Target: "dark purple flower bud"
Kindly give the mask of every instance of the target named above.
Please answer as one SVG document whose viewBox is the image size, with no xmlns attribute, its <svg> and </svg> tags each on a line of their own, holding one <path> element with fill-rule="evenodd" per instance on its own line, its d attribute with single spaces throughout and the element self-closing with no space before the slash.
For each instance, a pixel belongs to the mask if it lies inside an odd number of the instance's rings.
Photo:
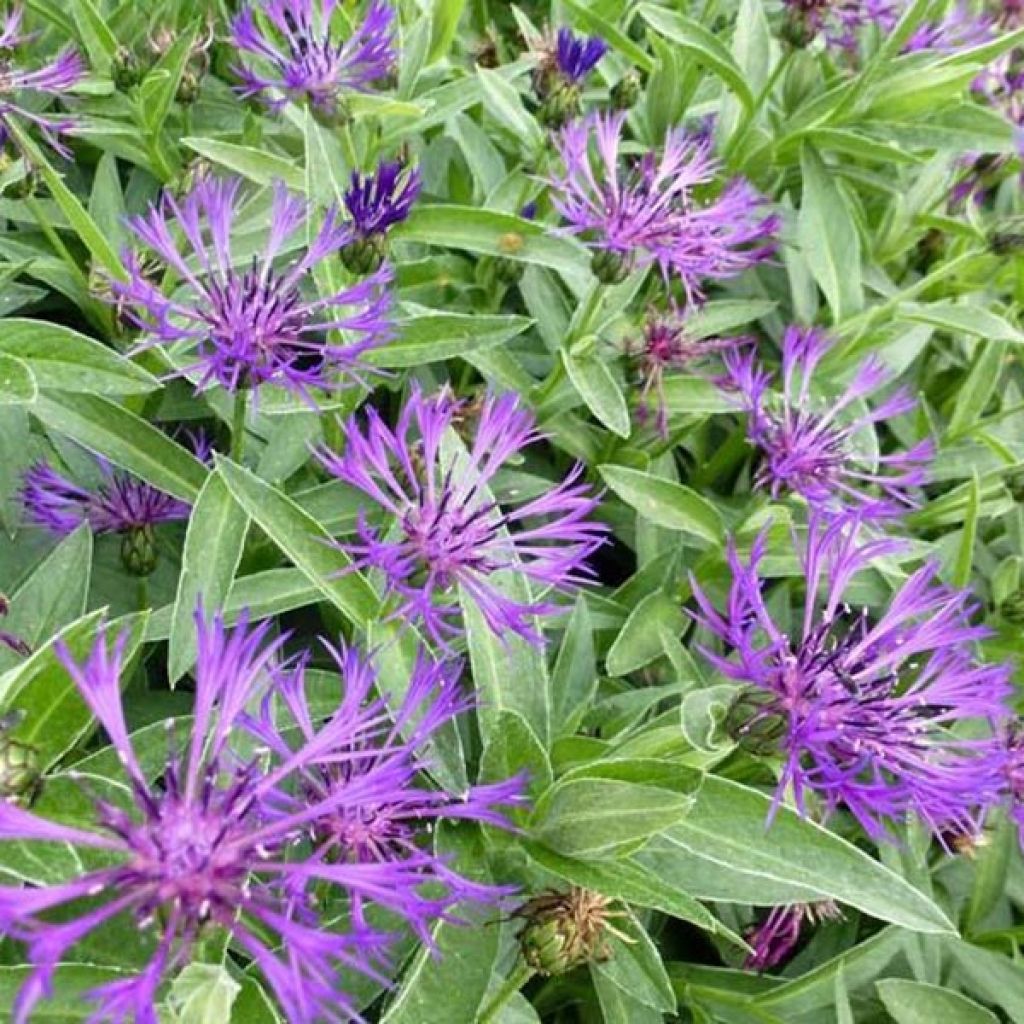
<svg viewBox="0 0 1024 1024">
<path fill-rule="evenodd" d="M 625 113 L 595 114 L 564 127 L 557 142 L 565 173 L 551 178 L 554 207 L 569 224 L 562 230 L 582 237 L 600 259 L 614 261 L 621 272 L 600 279 L 620 279 L 634 267 L 656 263 L 666 278 L 678 277 L 691 303 L 703 299 L 704 281 L 732 278 L 773 254 L 778 220 L 766 211 L 764 201 L 743 178 L 727 183 L 715 199 L 699 203 L 694 191 L 707 189 L 719 167 L 711 153 L 711 142 L 676 131 L 669 134 L 661 157 L 650 151 L 637 158 L 620 156 Z M 596 161 L 591 154 L 591 143 L 596 146 Z"/>
<path fill-rule="evenodd" d="M 130 253 L 124 257 L 131 276 L 127 282 L 112 281 L 112 289 L 130 321 L 147 333 L 139 348 L 163 345 L 190 352 L 195 356 L 178 374 L 194 374 L 198 392 L 216 383 L 232 392 L 265 384 L 278 385 L 313 403 L 311 389 L 331 390 L 370 371 L 360 357 L 391 337 L 389 271 L 387 265 L 352 287 L 317 297 L 311 286 L 314 269 L 353 239 L 353 229 L 333 207 L 300 257 L 282 268 L 278 262 L 286 242 L 309 220 L 307 202 L 290 195 L 282 184 L 275 188 L 269 228 L 263 250 L 244 261 L 235 258 L 231 236 L 242 202 L 239 179 L 202 178 L 181 202 L 169 194 L 147 214 L 129 221 L 136 236 L 182 283 L 168 296 L 151 279 L 140 256 Z M 186 239 L 188 254 L 179 251 L 178 234 Z"/>
<path fill-rule="evenodd" d="M 345 426 L 345 447 L 340 454 L 322 450 L 320 460 L 329 473 L 362 491 L 391 521 L 382 528 L 371 527 L 361 512 L 358 541 L 341 545 L 355 560 L 356 567 L 380 570 L 397 605 L 390 614 L 396 618 L 422 621 L 432 639 L 441 645 L 461 631 L 460 590 L 475 602 L 490 628 L 499 636 L 511 631 L 534 643 L 543 643 L 534 618 L 558 610 L 550 600 L 514 598 L 504 591 L 499 577 L 508 569 L 545 590 L 566 591 L 588 581 L 587 558 L 603 541 L 606 528 L 591 518 L 598 500 L 580 480 L 580 465 L 540 497 L 505 510 L 486 492 L 495 474 L 526 447 L 540 440 L 531 413 L 521 408 L 515 395 L 487 396 L 481 404 L 468 457 L 458 457 L 450 444 L 450 431 L 465 407 L 445 392 L 429 398 L 414 388 L 392 430 L 371 407 L 365 429 L 354 416 Z"/>
<path fill-rule="evenodd" d="M 406 168 L 400 161 L 381 163 L 374 173 L 363 175 L 356 171 L 352 173 L 350 187 L 344 196 L 344 205 L 350 216 L 355 237 L 341 249 L 341 256 L 350 272 L 363 274 L 378 270 L 386 255 L 385 236 L 389 228 L 405 220 L 420 192 L 422 182 L 419 170 Z"/>
<path fill-rule="evenodd" d="M 233 44 L 256 59 L 249 65 L 238 66 L 235 70 L 242 81 L 241 92 L 244 97 L 261 96 L 276 110 L 288 100 L 306 99 L 317 113 L 333 118 L 344 115 L 344 94 L 348 91 L 365 91 L 390 74 L 396 64 L 395 11 L 389 2 L 373 0 L 362 22 L 347 41 L 336 40 L 332 32 L 332 16 L 338 6 L 337 0 L 263 0 L 257 7 L 245 6 L 231 23 Z"/>
<path fill-rule="evenodd" d="M 608 50 L 608 45 L 600 37 L 577 37 L 568 27 L 563 27 L 558 30 L 555 54 L 555 60 L 559 71 L 565 80 L 572 85 L 579 85 L 596 66 Z"/>
<path fill-rule="evenodd" d="M 747 970 L 763 971 L 776 967 L 789 958 L 798 943 L 804 923 L 817 924 L 824 920 L 842 918 L 842 913 L 832 901 L 825 901 L 817 904 L 798 904 L 773 908 L 764 921 L 749 930 L 744 936 L 754 950 L 746 959 L 743 966 Z"/>
<path fill-rule="evenodd" d="M 833 343 L 822 330 L 792 326 L 785 331 L 782 354 L 782 395 L 775 397 L 767 391 L 775 376 L 764 369 L 754 349 L 727 350 L 724 355 L 730 386 L 736 390 L 749 415 L 748 436 L 762 458 L 754 482 L 777 498 L 786 493 L 797 493 L 813 506 L 833 508 L 851 505 L 876 518 L 891 517 L 916 504 L 911 493 L 928 481 L 927 467 L 935 449 L 928 439 L 909 450 L 872 458 L 857 447 L 857 433 L 914 409 L 915 401 L 907 391 L 900 389 L 868 411 L 861 404 L 891 381 L 891 374 L 878 358 L 871 357 L 862 364 L 838 398 L 819 398 L 814 391 L 816 370 Z"/>
<path fill-rule="evenodd" d="M 824 518 L 812 515 L 801 560 L 806 589 L 803 611 L 791 630 L 789 614 L 780 623 L 766 602 L 759 567 L 767 546 L 764 532 L 756 541 L 745 564 L 732 546 L 728 558 L 732 577 L 726 611 L 719 613 L 694 580 L 697 622 L 722 641 L 726 654 L 703 652 L 723 675 L 763 695 L 751 704 L 746 728 L 753 730 L 766 718 L 780 721 L 777 750 L 782 759 L 774 806 L 790 793 L 800 813 L 823 820 L 841 807 L 850 813 L 874 839 L 886 839 L 914 814 L 939 837 L 976 834 L 987 809 L 1002 799 L 1006 757 L 997 733 L 1008 714 L 1009 671 L 1006 665 L 978 663 L 973 648 L 990 631 L 971 622 L 978 609 L 969 592 L 951 589 L 937 581 L 938 565 L 930 562 L 909 576 L 882 610 L 852 609 L 843 599 L 852 578 L 875 560 L 901 551 L 904 545 L 892 539 L 858 540 L 863 522 L 857 517 Z"/>
</svg>

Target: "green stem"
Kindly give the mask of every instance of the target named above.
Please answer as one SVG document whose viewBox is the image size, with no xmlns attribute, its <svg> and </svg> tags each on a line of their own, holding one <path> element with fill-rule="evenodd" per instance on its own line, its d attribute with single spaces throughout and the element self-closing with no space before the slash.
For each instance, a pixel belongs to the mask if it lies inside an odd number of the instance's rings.
<svg viewBox="0 0 1024 1024">
<path fill-rule="evenodd" d="M 64 244 L 59 235 L 45 215 L 34 197 L 30 195 L 25 197 L 24 202 L 37 222 L 39 227 L 57 255 L 68 265 L 68 269 L 76 276 L 85 291 L 89 292 L 89 283 L 87 275 L 83 272 Z"/>
<path fill-rule="evenodd" d="M 494 996 L 477 1016 L 476 1024 L 491 1024 L 497 1017 L 513 996 L 528 982 L 535 972 L 528 964 L 522 962 L 503 984 Z"/>
<path fill-rule="evenodd" d="M 597 281 L 592 287 L 586 299 L 585 304 L 574 333 L 574 338 L 584 337 L 590 330 L 593 322 L 603 303 L 604 293 L 604 286 Z"/>
<path fill-rule="evenodd" d="M 740 146 L 746 139 L 754 125 L 760 111 L 770 98 L 776 86 L 789 66 L 795 50 L 787 49 L 773 69 L 757 97 L 751 110 L 747 112 L 742 122 L 726 145 L 725 156 L 726 163 L 731 163 Z"/>
<path fill-rule="evenodd" d="M 232 419 L 230 457 L 233 461 L 240 464 L 243 458 L 244 452 L 245 423 L 246 419 L 248 399 L 248 390 L 242 386 L 235 393 Z"/>
<path fill-rule="evenodd" d="M 354 139 L 351 130 L 351 125 L 347 122 L 341 126 L 338 134 L 344 157 L 348 166 L 349 172 L 358 171 L 360 166 L 355 147 Z"/>
<path fill-rule="evenodd" d="M 149 600 L 149 588 L 147 576 L 139 576 L 137 584 L 137 596 L 138 608 L 140 612 L 145 612 L 150 609 Z"/>
</svg>

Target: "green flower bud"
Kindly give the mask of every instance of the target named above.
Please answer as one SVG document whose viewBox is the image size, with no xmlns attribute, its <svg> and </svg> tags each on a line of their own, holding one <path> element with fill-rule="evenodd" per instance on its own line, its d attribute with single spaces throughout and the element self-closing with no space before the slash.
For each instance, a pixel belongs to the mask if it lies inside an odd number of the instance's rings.
<svg viewBox="0 0 1024 1024">
<path fill-rule="evenodd" d="M 125 46 L 120 46 L 114 55 L 111 62 L 111 76 L 116 87 L 120 90 L 124 91 L 136 85 L 141 81 L 143 70 L 141 62 L 134 52 Z"/>
<path fill-rule="evenodd" d="M 133 575 L 143 577 L 150 576 L 157 566 L 158 554 L 153 527 L 149 524 L 132 529 L 123 535 L 120 551 L 122 562 L 127 571 Z"/>
<path fill-rule="evenodd" d="M 727 735 L 751 754 L 765 756 L 776 752 L 786 727 L 785 722 L 781 715 L 773 713 L 774 694 L 749 686 L 739 692 L 728 709 L 723 725 Z"/>
<path fill-rule="evenodd" d="M 628 276 L 631 268 L 629 259 L 620 253 L 603 249 L 596 249 L 591 259 L 591 270 L 601 283 L 609 285 L 621 284 Z"/>
<path fill-rule="evenodd" d="M 181 105 L 188 106 L 194 103 L 199 97 L 201 89 L 201 76 L 190 68 L 186 68 L 181 77 L 175 96 L 176 101 Z"/>
<path fill-rule="evenodd" d="M 333 129 L 343 127 L 351 123 L 352 119 L 350 106 L 344 97 L 338 96 L 333 101 L 332 105 L 328 108 L 312 103 L 309 108 L 315 120 L 324 127 Z M 262 108 L 256 106 L 257 110 Z"/>
<path fill-rule="evenodd" d="M 804 49 L 815 39 L 816 31 L 807 18 L 799 10 L 793 10 L 783 23 L 781 34 L 783 40 L 795 49 Z"/>
<path fill-rule="evenodd" d="M 1016 501 L 1020 503 L 1024 503 L 1024 472 L 1018 472 L 1007 477 L 1005 482 L 1011 496 Z"/>
<path fill-rule="evenodd" d="M 999 607 L 999 613 L 1006 621 L 1015 625 L 1024 625 L 1024 589 L 1019 589 L 1002 601 Z"/>
<path fill-rule="evenodd" d="M 383 234 L 378 233 L 365 238 L 358 238 L 344 246 L 340 251 L 340 257 L 345 267 L 353 274 L 364 275 L 370 274 L 379 269 L 385 258 L 387 250 L 386 239 Z"/>
<path fill-rule="evenodd" d="M 627 110 L 633 107 L 641 95 L 642 87 L 641 77 L 635 69 L 630 69 L 615 85 L 610 92 L 611 106 L 617 110 Z"/>
<path fill-rule="evenodd" d="M 1024 252 L 1024 232 L 1018 231 L 994 232 L 990 237 L 989 243 L 993 254 L 1004 256 L 1018 254 Z"/>
<path fill-rule="evenodd" d="M 0 741 L 0 800 L 19 803 L 30 804 L 37 798 L 42 786 L 42 775 L 37 751 L 35 747 L 4 737 Z"/>
<path fill-rule="evenodd" d="M 578 86 L 562 83 L 551 91 L 543 101 L 538 111 L 538 120 L 546 127 L 556 129 L 561 127 L 580 114 L 581 106 L 581 92 Z"/>
</svg>

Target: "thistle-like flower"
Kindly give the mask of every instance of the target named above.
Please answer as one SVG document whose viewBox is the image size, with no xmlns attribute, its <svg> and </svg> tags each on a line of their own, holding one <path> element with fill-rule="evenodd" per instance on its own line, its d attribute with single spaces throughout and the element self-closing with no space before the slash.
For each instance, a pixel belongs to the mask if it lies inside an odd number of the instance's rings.
<svg viewBox="0 0 1024 1024">
<path fill-rule="evenodd" d="M 889 539 L 857 540 L 862 521 L 850 517 L 827 520 L 812 515 L 802 562 L 806 591 L 802 614 L 792 632 L 768 610 L 758 569 L 766 548 L 765 533 L 758 538 L 745 565 L 733 546 L 728 557 L 732 578 L 726 610 L 720 613 L 695 583 L 696 622 L 722 640 L 728 654 L 704 653 L 722 674 L 743 686 L 737 701 L 746 707 L 735 735 L 741 744 L 747 735 L 774 742 L 783 761 L 774 806 L 790 791 L 800 814 L 824 818 L 843 807 L 874 837 L 881 839 L 913 813 L 937 834 L 976 834 L 984 810 L 1001 798 L 1005 758 L 995 733 L 1007 713 L 1008 667 L 977 663 L 971 646 L 989 631 L 970 622 L 977 609 L 969 593 L 948 588 L 937 581 L 938 564 L 928 563 L 909 576 L 882 611 L 854 610 L 843 601 L 850 580 L 877 558 L 901 551 L 902 543 Z"/>
<path fill-rule="evenodd" d="M 509 824 L 499 808 L 521 802 L 525 780 L 521 776 L 454 794 L 425 783 L 431 764 L 425 752 L 438 731 L 473 706 L 459 685 L 460 665 L 435 663 L 422 653 L 413 668 L 404 697 L 395 703 L 380 692 L 374 670 L 355 648 L 328 648 L 340 672 L 339 701 L 328 722 L 322 725 L 309 701 L 302 669 L 290 673 L 264 701 L 259 716 L 248 721 L 250 730 L 282 763 L 293 759 L 301 748 L 316 744 L 320 729 L 339 731 L 339 721 L 345 722 L 339 753 L 300 768 L 295 786 L 287 793 L 273 793 L 276 802 L 265 807 L 269 818 L 291 818 L 311 804 L 330 808 L 309 823 L 310 839 L 318 860 L 328 865 L 365 864 L 396 867 L 394 886 L 431 884 L 431 915 L 411 924 L 428 943 L 428 927 L 437 915 L 448 917 L 456 905 L 465 901 L 495 902 L 511 890 L 475 883 L 429 853 L 434 825 L 440 820 L 471 820 L 506 829 Z M 364 895 L 354 890 L 350 912 L 355 920 L 363 923 Z M 278 699 L 287 710 L 286 720 L 298 728 L 281 729 Z"/>
<path fill-rule="evenodd" d="M 373 174 L 364 175 L 353 170 L 350 186 L 344 196 L 344 204 L 349 216 L 354 238 L 341 249 L 341 256 L 349 270 L 355 273 L 369 273 L 379 268 L 386 255 L 386 233 L 390 228 L 406 219 L 420 192 L 422 181 L 418 168 L 408 169 L 400 161 L 381 163 Z"/>
<path fill-rule="evenodd" d="M 654 407 L 656 428 L 663 437 L 667 436 L 668 420 L 664 389 L 665 374 L 673 372 L 683 372 L 700 368 L 709 356 L 753 343 L 751 337 L 697 338 L 691 333 L 686 318 L 675 313 L 660 313 L 652 310 L 645 319 L 640 340 L 627 342 L 626 354 L 635 367 L 641 386 L 637 410 L 640 419 L 645 421 Z"/>
<path fill-rule="evenodd" d="M 731 278 L 770 256 L 775 247 L 771 239 L 778 227 L 778 219 L 767 212 L 764 201 L 746 180 L 737 179 L 725 185 L 716 198 L 701 203 L 694 193 L 711 185 L 718 170 L 708 138 L 689 136 L 680 130 L 670 132 L 660 159 L 651 151 L 638 158 L 620 156 L 625 113 L 593 114 L 564 127 L 557 144 L 565 172 L 551 179 L 554 207 L 569 224 L 562 230 L 581 236 L 594 251 L 593 269 L 600 279 L 609 283 L 620 281 L 635 267 L 656 263 L 666 277 L 678 276 L 690 303 L 703 299 L 705 281 Z M 597 160 L 590 153 L 591 142 L 596 143 Z"/>
<path fill-rule="evenodd" d="M 565 591 L 587 581 L 586 557 L 603 542 L 605 527 L 590 518 L 598 499 L 580 482 L 580 465 L 542 496 L 505 511 L 487 490 L 497 472 L 527 446 L 539 440 L 531 414 L 520 407 L 515 395 L 488 396 L 480 403 L 475 436 L 468 454 L 458 453 L 448 432 L 467 407 L 446 392 L 427 398 L 415 387 L 392 430 L 374 409 L 369 410 L 365 430 L 354 416 L 346 423 L 344 452 L 321 451 L 319 460 L 330 473 L 360 490 L 390 518 L 380 529 L 370 526 L 361 512 L 357 541 L 342 545 L 358 567 L 382 571 L 389 594 L 398 602 L 392 616 L 420 620 L 436 643 L 442 644 L 461 631 L 459 591 L 475 603 L 489 626 L 499 637 L 509 630 L 538 645 L 543 641 L 533 622 L 534 616 L 552 613 L 557 607 L 548 601 L 515 598 L 503 589 L 500 577 L 505 569 L 544 587 Z"/>
<path fill-rule="evenodd" d="M 364 91 L 390 74 L 396 64 L 395 11 L 389 2 L 372 0 L 363 20 L 346 41 L 335 40 L 331 22 L 339 7 L 338 0 L 264 0 L 256 7 L 244 6 L 231 25 L 234 46 L 258 59 L 254 65 L 235 68 L 242 82 L 240 91 L 244 97 L 262 96 L 274 110 L 288 101 L 305 98 L 317 114 L 332 118 L 345 115 L 345 92 Z"/>
<path fill-rule="evenodd" d="M 776 498 L 787 492 L 800 495 L 812 506 L 825 508 L 856 507 L 874 519 L 897 515 L 915 503 L 911 492 L 927 481 L 927 466 L 934 452 L 931 440 L 923 440 L 908 451 L 873 457 L 858 450 L 858 434 L 914 408 L 914 397 L 900 389 L 868 411 L 862 404 L 890 381 L 892 375 L 876 357 L 865 359 L 838 399 L 817 401 L 812 390 L 818 366 L 833 344 L 828 335 L 816 329 L 791 326 L 785 331 L 782 347 L 782 395 L 775 397 L 767 391 L 775 376 L 763 368 L 754 349 L 726 350 L 723 356 L 730 386 L 735 389 L 748 414 L 748 437 L 762 459 L 754 483 Z"/>
<path fill-rule="evenodd" d="M 280 807 L 315 765 L 348 762 L 353 725 L 347 714 L 335 714 L 313 737 L 290 748 L 245 754 L 236 743 L 247 721 L 245 711 L 295 669 L 279 662 L 283 638 L 268 642 L 269 624 L 227 630 L 218 618 L 208 625 L 198 614 L 198 657 L 193 720 L 181 749 L 173 722 L 168 724 L 166 761 L 155 778 L 142 767 L 128 733 L 120 698 L 125 636 L 112 646 L 101 636 L 88 660 L 79 666 L 62 647 L 58 652 L 81 696 L 104 729 L 127 774 L 130 797 L 122 801 L 95 793 L 93 826 L 64 826 L 8 803 L 0 803 L 0 839 L 68 844 L 103 855 L 103 864 L 67 882 L 37 887 L 0 887 L 0 934 L 25 945 L 25 960 L 33 967 L 12 1011 L 13 1024 L 28 1022 L 39 1000 L 51 992 L 53 975 L 75 945 L 119 916 L 133 917 L 151 959 L 138 974 L 101 985 L 90 992 L 96 1024 L 157 1024 L 156 995 L 162 981 L 188 963 L 194 945 L 209 932 L 222 933 L 255 963 L 292 1024 L 349 1021 L 356 1013 L 338 975 L 343 968 L 376 973 L 390 941 L 360 920 L 343 927 L 321 921 L 313 901 L 296 897 L 314 885 L 339 887 L 353 902 L 373 902 L 422 932 L 445 905 L 422 891 L 422 883 L 436 864 L 431 853 L 411 854 L 400 862 L 338 861 L 309 852 L 297 858 L 312 827 L 361 799 L 370 799 L 380 786 L 363 780 L 321 797 L 311 795 L 286 813 L 268 814 L 267 807 Z M 391 735 L 381 709 L 365 736 Z"/>
<path fill-rule="evenodd" d="M 12 61 L 13 52 L 31 41 L 34 35 L 23 32 L 24 6 L 19 3 L 12 6 L 0 21 L 0 147 L 10 139 L 8 124 L 11 119 L 23 119 L 37 126 L 42 137 L 51 148 L 67 159 L 72 155 L 59 137 L 67 133 L 74 123 L 68 118 L 39 113 L 20 104 L 16 99 L 19 92 L 38 93 L 58 98 L 75 86 L 86 74 L 86 65 L 80 54 L 72 47 L 62 50 L 48 63 L 34 70 L 19 68 Z"/>
<path fill-rule="evenodd" d="M 287 267 L 276 266 L 286 243 L 310 216 L 305 201 L 293 196 L 279 183 L 274 190 L 270 225 L 263 251 L 247 259 L 234 253 L 231 235 L 242 206 L 241 180 L 203 177 L 181 203 L 166 192 L 161 203 L 129 223 L 136 236 L 182 283 L 168 296 L 147 275 L 144 260 L 132 253 L 125 254 L 130 280 L 112 282 L 112 288 L 127 317 L 147 334 L 140 347 L 174 344 L 195 357 L 179 372 L 197 374 L 197 391 L 216 383 L 232 392 L 265 384 L 279 385 L 312 403 L 311 389 L 330 389 L 367 371 L 360 357 L 390 337 L 388 281 L 392 278 L 387 266 L 353 286 L 319 297 L 309 293 L 314 269 L 353 238 L 352 230 L 335 208 L 327 212 L 321 228 L 299 258 Z M 176 237 L 180 231 L 187 242 L 188 255 L 180 253 Z M 332 340 L 333 332 L 345 332 L 345 341 Z"/>
<path fill-rule="evenodd" d="M 777 966 L 788 959 L 798 943 L 804 924 L 816 925 L 825 920 L 834 920 L 842 917 L 841 910 L 831 901 L 825 901 L 815 904 L 798 904 L 774 907 L 764 921 L 749 930 L 744 936 L 754 951 L 745 959 L 744 968 L 749 970 L 764 971 Z"/>
</svg>

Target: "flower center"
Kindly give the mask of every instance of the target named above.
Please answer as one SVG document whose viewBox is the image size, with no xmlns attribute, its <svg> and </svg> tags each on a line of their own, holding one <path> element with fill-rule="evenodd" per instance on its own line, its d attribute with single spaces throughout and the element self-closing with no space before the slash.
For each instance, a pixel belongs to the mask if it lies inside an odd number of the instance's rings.
<svg viewBox="0 0 1024 1024">
<path fill-rule="evenodd" d="M 433 574 L 443 586 L 450 584 L 462 569 L 487 569 L 487 562 L 483 553 L 494 538 L 496 527 L 489 518 L 495 507 L 487 503 L 474 508 L 452 508 L 452 491 L 450 486 L 444 486 L 440 501 L 433 503 L 426 501 L 409 509 L 403 518 L 402 525 L 409 546 L 421 564 L 421 568 Z"/>
<path fill-rule="evenodd" d="M 765 421 L 761 442 L 766 461 L 757 474 L 758 486 L 783 483 L 793 490 L 801 493 L 812 492 L 835 481 L 841 474 L 844 462 L 849 458 L 846 441 L 848 436 L 844 430 L 825 425 L 822 417 L 803 410 L 790 410 L 782 418 L 769 413 L 763 414 Z"/>
</svg>

